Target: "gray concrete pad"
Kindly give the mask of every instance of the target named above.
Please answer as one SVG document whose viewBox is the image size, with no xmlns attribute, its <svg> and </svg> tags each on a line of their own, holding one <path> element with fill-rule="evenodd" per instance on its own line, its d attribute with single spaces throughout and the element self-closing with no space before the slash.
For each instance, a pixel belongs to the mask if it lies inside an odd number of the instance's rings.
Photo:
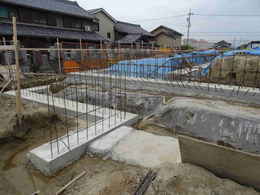
<svg viewBox="0 0 260 195">
<path fill-rule="evenodd" d="M 180 163 L 180 157 L 179 144 L 177 139 L 172 137 L 159 136 L 141 131 L 136 130 L 131 133 L 119 142 L 112 150 L 111 155 L 113 160 L 121 161 L 128 164 L 137 165 L 150 168 L 155 168 L 160 166 L 165 163 Z"/>
<path fill-rule="evenodd" d="M 135 130 L 131 127 L 126 126 L 122 126 L 118 128 L 111 132 L 92 142 L 87 148 L 87 152 L 88 152 L 100 155 L 102 156 L 108 154 L 115 145 L 118 144 L 119 141 L 130 134 L 130 133 L 134 131 Z"/>
</svg>

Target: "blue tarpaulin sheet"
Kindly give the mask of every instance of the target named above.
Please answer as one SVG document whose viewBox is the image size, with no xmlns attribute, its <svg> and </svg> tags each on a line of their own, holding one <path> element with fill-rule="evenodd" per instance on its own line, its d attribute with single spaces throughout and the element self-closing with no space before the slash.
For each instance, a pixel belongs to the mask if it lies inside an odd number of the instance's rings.
<svg viewBox="0 0 260 195">
<path fill-rule="evenodd" d="M 158 78 L 162 77 L 168 73 L 173 71 L 177 69 L 182 63 L 183 65 L 183 58 L 186 57 L 186 61 L 187 61 L 194 64 L 201 65 L 213 60 L 218 53 L 218 51 L 214 50 L 209 50 L 205 51 L 200 51 L 182 54 L 178 54 L 172 57 L 166 58 L 148 58 L 135 60 L 131 60 L 121 61 L 116 64 L 112 65 L 108 70 L 108 72 L 109 72 L 116 75 L 125 75 L 133 77 L 141 77 Z M 207 55 L 213 55 L 211 56 L 205 56 Z"/>
</svg>

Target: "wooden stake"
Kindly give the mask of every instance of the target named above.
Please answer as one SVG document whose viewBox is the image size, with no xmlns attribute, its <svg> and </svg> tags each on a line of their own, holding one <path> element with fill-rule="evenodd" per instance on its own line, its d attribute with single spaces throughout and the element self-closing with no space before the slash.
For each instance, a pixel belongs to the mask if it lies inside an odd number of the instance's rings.
<svg viewBox="0 0 260 195">
<path fill-rule="evenodd" d="M 100 40 L 100 49 L 104 48 L 103 47 L 102 44 L 102 40 Z"/>
<path fill-rule="evenodd" d="M 83 172 L 68 183 L 57 192 L 56 191 L 56 195 L 59 195 L 65 191 L 69 186 L 82 177 L 86 174 L 86 171 L 83 171 Z"/>
<path fill-rule="evenodd" d="M 81 65 L 83 62 L 83 53 L 82 40 L 80 38 L 80 47 L 81 61 Z"/>
<path fill-rule="evenodd" d="M 61 59 L 60 51 L 60 47 L 59 38 L 57 38 L 57 48 L 58 56 L 58 60 L 59 70 L 61 74 L 62 72 L 61 64 L 61 60 L 60 57 Z"/>
<path fill-rule="evenodd" d="M 19 47 L 17 37 L 17 30 L 16 21 L 16 17 L 14 17 L 12 18 L 13 26 L 13 40 L 15 56 L 16 72 L 16 79 L 17 83 L 16 90 L 16 110 L 19 123 L 21 123 L 22 111 L 21 91 L 21 87 L 20 72 L 19 55 Z"/>
</svg>

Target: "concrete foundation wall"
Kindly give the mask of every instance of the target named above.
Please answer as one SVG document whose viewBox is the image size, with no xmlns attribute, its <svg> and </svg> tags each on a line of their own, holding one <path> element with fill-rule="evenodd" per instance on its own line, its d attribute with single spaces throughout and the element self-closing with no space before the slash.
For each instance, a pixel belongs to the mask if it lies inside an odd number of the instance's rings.
<svg viewBox="0 0 260 195">
<path fill-rule="evenodd" d="M 150 92 L 156 94 L 174 95 L 183 96 L 198 97 L 219 99 L 221 100 L 236 101 L 249 104 L 256 104 L 260 105 L 260 90 L 252 88 L 243 88 L 236 86 L 230 86 L 210 84 L 209 85 L 206 83 L 200 84 L 196 82 L 178 82 L 157 80 L 153 79 L 137 78 L 133 78 L 129 77 L 127 78 L 116 76 L 98 74 L 88 75 L 88 73 L 75 73 L 68 77 L 66 82 L 73 83 L 82 83 L 83 77 L 88 79 L 84 82 L 87 84 L 94 84 L 94 80 L 97 84 L 102 82 L 102 86 L 108 89 L 112 87 L 118 87 L 126 84 L 126 89 L 130 90 L 141 91 L 139 90 Z"/>
<path fill-rule="evenodd" d="M 231 104 L 223 101 L 211 100 L 201 100 L 193 98 L 176 97 L 166 104 L 160 107 L 154 112 L 143 120 L 141 124 L 158 124 L 178 134 L 192 135 L 192 137 L 196 137 L 215 143 L 227 144 L 232 147 L 248 152 L 256 153 L 260 154 L 260 109 L 239 104 Z"/>
<path fill-rule="evenodd" d="M 260 190 L 260 156 L 242 152 L 225 147 L 212 144 L 196 139 L 191 138 L 186 136 L 179 136 L 180 147 L 181 157 L 183 163 L 189 163 L 197 165 L 205 168 L 209 170 L 218 176 L 231 179 L 239 183 L 253 187 Z"/>
</svg>

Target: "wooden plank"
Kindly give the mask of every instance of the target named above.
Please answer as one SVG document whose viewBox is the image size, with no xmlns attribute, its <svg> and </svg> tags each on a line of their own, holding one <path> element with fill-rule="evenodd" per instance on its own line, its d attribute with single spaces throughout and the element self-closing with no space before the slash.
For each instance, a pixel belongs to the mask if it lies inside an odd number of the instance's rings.
<svg viewBox="0 0 260 195">
<path fill-rule="evenodd" d="M 86 174 L 86 171 L 83 171 L 82 173 L 69 182 L 63 187 L 58 191 L 57 190 L 56 195 L 60 195 L 61 194 L 70 186 L 76 181 L 82 177 Z"/>
<path fill-rule="evenodd" d="M 209 170 L 215 174 L 220 177 L 227 178 L 231 179 L 241 184 L 251 186 L 260 191 L 260 155 L 244 152 L 227 147 L 218 145 L 193 138 L 186 136 L 179 136 L 180 149 L 182 162 L 194 164 L 200 166 Z"/>
<path fill-rule="evenodd" d="M 12 18 L 13 26 L 13 39 L 15 50 L 15 55 L 16 73 L 17 88 L 16 91 L 16 110 L 18 118 L 18 121 L 21 122 L 22 109 L 21 92 L 21 87 L 20 72 L 19 55 L 19 47 L 17 37 L 17 32 L 16 17 L 14 17 Z"/>
</svg>

